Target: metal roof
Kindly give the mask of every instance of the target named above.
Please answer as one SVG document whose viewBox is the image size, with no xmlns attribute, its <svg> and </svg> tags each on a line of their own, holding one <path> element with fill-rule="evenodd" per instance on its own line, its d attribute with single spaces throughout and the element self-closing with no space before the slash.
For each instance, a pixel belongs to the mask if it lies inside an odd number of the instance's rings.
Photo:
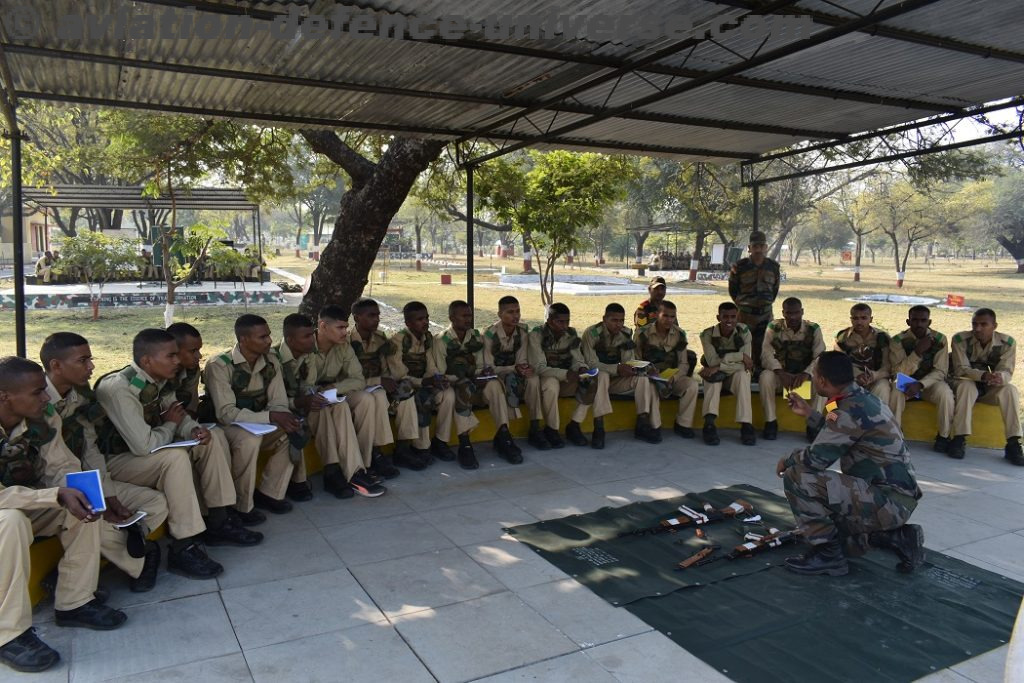
<svg viewBox="0 0 1024 683">
<path fill-rule="evenodd" d="M 805 140 L 840 140 L 848 135 L 1024 94 L 1024 53 L 1019 38 L 1024 26 L 1019 3 L 1002 0 L 641 0 L 589 0 L 555 3 L 538 0 L 368 0 L 343 5 L 330 0 L 271 2 L 231 0 L 0 0 L 4 32 L 1 44 L 18 97 L 210 115 L 304 127 L 345 127 L 451 140 L 483 139 L 508 146 L 623 151 L 716 161 L 742 160 Z M 581 35 L 528 35 L 488 38 L 482 29 L 456 39 L 353 37 L 343 32 L 320 39 L 301 33 L 279 40 L 270 27 L 287 25 L 288 11 L 330 17 L 337 8 L 374 16 L 419 19 L 428 30 L 444 15 L 460 15 L 471 21 L 500 16 L 595 15 L 648 17 L 661 29 L 680 16 L 703 28 L 724 20 L 743 23 L 700 38 L 658 37 L 603 39 L 589 25 Z M 154 22 L 169 11 L 180 21 L 187 6 L 197 28 L 205 19 L 223 26 L 226 17 L 248 17 L 259 30 L 246 37 L 166 37 L 118 31 L 117 17 L 153 14 Z M 804 17 L 803 30 L 765 35 L 750 29 L 755 17 Z M 68 35 L 69 18 L 78 17 L 85 33 L 80 40 Z"/>
<path fill-rule="evenodd" d="M 169 195 L 164 194 L 159 197 L 144 197 L 142 186 L 103 186 L 58 185 L 51 187 L 23 187 L 23 199 L 38 206 L 56 208 L 66 207 L 155 210 L 172 209 L 172 203 Z M 249 200 L 242 190 L 229 188 L 192 188 L 177 190 L 173 205 L 178 209 L 241 211 L 255 211 L 259 207 Z"/>
</svg>

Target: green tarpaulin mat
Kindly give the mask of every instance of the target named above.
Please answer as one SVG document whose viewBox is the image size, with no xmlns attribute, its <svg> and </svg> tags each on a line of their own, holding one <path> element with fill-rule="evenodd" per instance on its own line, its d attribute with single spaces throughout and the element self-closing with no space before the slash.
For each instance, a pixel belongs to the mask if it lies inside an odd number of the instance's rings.
<svg viewBox="0 0 1024 683">
<path fill-rule="evenodd" d="M 676 563 L 707 544 L 688 529 L 678 533 L 619 537 L 620 533 L 652 525 L 673 514 L 681 503 L 697 508 L 704 500 L 720 508 L 739 498 L 748 501 L 769 525 L 788 530 L 794 525 L 785 499 L 754 487 L 737 486 L 666 500 L 635 504 L 509 529 L 514 536 L 609 602 L 623 607 L 735 681 L 910 681 L 988 651 L 1008 641 L 1024 589 L 1024 585 L 931 550 L 925 565 L 909 576 L 895 571 L 895 555 L 877 550 L 851 561 L 851 573 L 843 578 L 795 576 L 780 566 L 784 558 L 799 551 L 799 546 L 783 546 L 751 559 L 725 560 L 676 572 Z M 721 555 L 740 541 L 741 534 L 757 526 L 730 520 L 705 526 L 711 541 L 723 546 L 714 556 Z"/>
</svg>

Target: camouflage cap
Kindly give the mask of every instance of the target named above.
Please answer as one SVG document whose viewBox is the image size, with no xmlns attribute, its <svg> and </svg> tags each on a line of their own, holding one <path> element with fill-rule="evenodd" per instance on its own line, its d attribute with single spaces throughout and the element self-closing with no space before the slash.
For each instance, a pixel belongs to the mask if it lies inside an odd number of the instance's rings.
<svg viewBox="0 0 1024 683">
<path fill-rule="evenodd" d="M 663 287 L 667 287 L 665 278 L 661 276 L 656 276 L 652 278 L 650 283 L 649 288 L 654 288 L 659 286 Z"/>
<path fill-rule="evenodd" d="M 767 244 L 767 239 L 765 233 L 761 231 L 753 231 L 750 235 L 748 245 Z"/>
</svg>

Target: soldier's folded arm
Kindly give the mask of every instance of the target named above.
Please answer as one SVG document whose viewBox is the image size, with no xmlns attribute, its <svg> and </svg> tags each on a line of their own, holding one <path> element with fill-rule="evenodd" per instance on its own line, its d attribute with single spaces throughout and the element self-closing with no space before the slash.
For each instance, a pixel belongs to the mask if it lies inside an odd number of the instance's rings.
<svg viewBox="0 0 1024 683">
<path fill-rule="evenodd" d="M 977 382 L 981 381 L 984 371 L 972 367 L 970 361 L 967 357 L 965 344 L 958 342 L 959 335 L 954 337 L 951 351 L 954 379 L 958 379 L 965 378 Z"/>
<path fill-rule="evenodd" d="M 712 332 L 705 330 L 700 336 L 703 354 L 705 361 L 706 367 L 711 368 L 720 366 L 722 361 L 719 356 L 712 342 Z"/>
<path fill-rule="evenodd" d="M 0 509 L 36 510 L 60 507 L 57 495 L 59 487 L 37 489 L 21 486 L 4 487 L 0 486 Z"/>
<path fill-rule="evenodd" d="M 236 397 L 231 385 L 230 374 L 233 368 L 218 360 L 211 360 L 206 367 L 206 388 L 214 407 L 216 418 L 222 424 L 229 424 L 236 422 L 270 423 L 269 411 L 262 411 L 258 412 L 240 408 L 236 404 Z"/>
<path fill-rule="evenodd" d="M 177 425 L 172 422 L 164 422 L 156 427 L 152 427 L 146 422 L 142 405 L 137 397 L 132 391 L 129 384 L 116 374 L 99 383 L 96 392 L 98 400 L 132 454 L 140 456 L 149 454 L 152 450 L 174 441 Z"/>
</svg>

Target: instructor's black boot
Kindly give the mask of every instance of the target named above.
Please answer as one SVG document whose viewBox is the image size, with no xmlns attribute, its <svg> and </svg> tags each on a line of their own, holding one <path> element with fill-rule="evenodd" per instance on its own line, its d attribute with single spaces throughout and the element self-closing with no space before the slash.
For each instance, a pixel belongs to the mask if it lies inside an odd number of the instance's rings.
<svg viewBox="0 0 1024 683">
<path fill-rule="evenodd" d="M 808 551 L 799 556 L 787 558 L 785 562 L 786 568 L 795 573 L 805 575 L 819 575 L 840 576 L 848 574 L 849 568 L 840 540 L 833 540 L 826 543 L 812 546 Z"/>
<path fill-rule="evenodd" d="M 923 563 L 925 558 L 923 529 L 917 524 L 906 524 L 895 529 L 871 532 L 869 536 L 869 544 L 874 547 L 890 550 L 896 553 L 900 561 L 896 568 L 903 573 L 909 573 L 913 571 Z"/>
</svg>

